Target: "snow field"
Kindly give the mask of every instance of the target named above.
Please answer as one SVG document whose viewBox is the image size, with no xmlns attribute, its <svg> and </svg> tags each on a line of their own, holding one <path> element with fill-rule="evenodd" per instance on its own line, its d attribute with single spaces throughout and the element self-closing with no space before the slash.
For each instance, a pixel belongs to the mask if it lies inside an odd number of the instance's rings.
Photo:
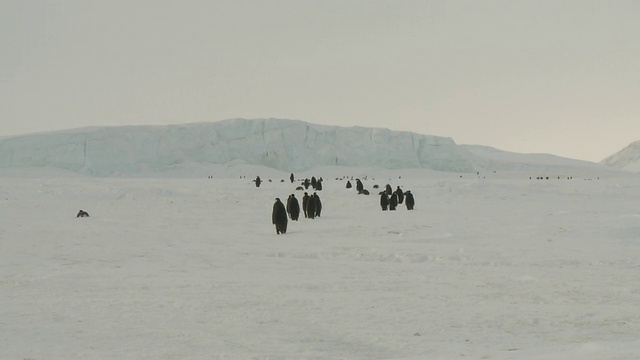
<svg viewBox="0 0 640 360">
<path fill-rule="evenodd" d="M 537 181 L 527 177 L 506 179 L 448 176 L 381 179 L 363 181 L 373 195 L 358 195 L 333 176 L 324 176 L 321 219 L 290 221 L 287 234 L 277 236 L 270 217 L 274 198 L 294 193 L 301 203 L 303 192 L 294 190 L 297 185 L 274 178 L 255 189 L 252 173 L 241 179 L 190 179 L 4 178 L 0 190 L 0 359 L 366 359 L 632 359 L 640 356 L 640 297 L 638 247 L 640 243 L 640 187 L 635 178 L 605 178 L 601 180 Z M 416 210 L 381 211 L 373 184 L 388 184 L 412 191 L 416 199 Z M 91 218 L 74 218 L 79 208 L 90 212 Z"/>
</svg>

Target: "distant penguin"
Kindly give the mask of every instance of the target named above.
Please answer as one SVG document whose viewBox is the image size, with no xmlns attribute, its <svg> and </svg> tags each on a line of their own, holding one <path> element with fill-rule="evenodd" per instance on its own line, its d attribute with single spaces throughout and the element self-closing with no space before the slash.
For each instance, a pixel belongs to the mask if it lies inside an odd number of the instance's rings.
<svg viewBox="0 0 640 360">
<path fill-rule="evenodd" d="M 296 221 L 298 220 L 300 211 L 300 207 L 297 198 L 295 198 L 295 194 L 291 194 L 288 198 L 287 202 L 287 206 L 286 208 L 291 220 Z"/>
<path fill-rule="evenodd" d="M 307 218 L 312 219 L 314 219 L 316 215 L 316 198 L 314 195 L 310 195 L 308 199 L 306 206 L 306 210 Z"/>
<path fill-rule="evenodd" d="M 393 211 L 397 209 L 396 208 L 398 204 L 398 199 L 397 194 L 393 193 L 390 198 L 389 201 L 389 210 Z"/>
<path fill-rule="evenodd" d="M 320 217 L 322 209 L 322 205 L 321 201 L 319 197 L 315 192 L 313 195 L 315 203 L 315 215 L 316 217 Z"/>
<path fill-rule="evenodd" d="M 277 197 L 273 207 L 272 216 L 272 223 L 275 225 L 277 234 L 285 234 L 287 230 L 287 226 L 288 220 L 287 213 L 284 205 L 278 197 Z"/>
<path fill-rule="evenodd" d="M 397 195 L 398 200 L 398 204 L 402 204 L 404 199 L 404 194 L 402 190 L 401 190 L 399 186 L 398 186 L 394 193 Z"/>
<path fill-rule="evenodd" d="M 307 192 L 305 192 L 303 197 L 302 204 L 302 208 L 305 218 L 308 218 L 307 208 L 310 197 Z"/>
<path fill-rule="evenodd" d="M 413 194 L 409 191 L 404 192 L 405 200 L 404 200 L 407 210 L 413 210 L 414 208 L 415 202 Z"/>
<path fill-rule="evenodd" d="M 386 193 L 384 191 L 380 193 L 380 205 L 382 209 L 382 211 L 386 211 L 388 209 L 389 203 L 389 199 Z"/>
</svg>

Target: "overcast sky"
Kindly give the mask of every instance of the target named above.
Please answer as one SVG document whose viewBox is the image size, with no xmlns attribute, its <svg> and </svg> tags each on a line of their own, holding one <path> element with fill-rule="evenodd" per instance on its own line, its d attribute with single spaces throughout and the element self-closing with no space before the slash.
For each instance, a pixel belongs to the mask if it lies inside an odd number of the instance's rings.
<svg viewBox="0 0 640 360">
<path fill-rule="evenodd" d="M 335 0 L 108 0 L 0 0 L 0 136 L 91 126 L 166 124 L 225 120 L 231 118 L 287 118 L 328 125 L 380 127 L 450 137 L 460 144 L 480 144 L 523 153 L 546 153 L 598 162 L 640 138 L 640 1 L 540 0 L 523 1 Z"/>
</svg>

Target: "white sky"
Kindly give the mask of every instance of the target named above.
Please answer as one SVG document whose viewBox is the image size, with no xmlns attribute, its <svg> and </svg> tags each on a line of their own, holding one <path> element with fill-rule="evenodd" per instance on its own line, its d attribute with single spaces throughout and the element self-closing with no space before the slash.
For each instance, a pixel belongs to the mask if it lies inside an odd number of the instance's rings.
<svg viewBox="0 0 640 360">
<path fill-rule="evenodd" d="M 540 152 L 600 162 L 640 137 L 640 1 L 558 1 L 292 0 L 168 1 L 10 0 L 0 2 L 0 136 L 94 125 L 167 124 L 221 120 L 235 117 L 254 118 L 279 117 L 329 125 L 382 127 L 450 137 L 460 144 L 480 144 L 518 152 Z"/>
</svg>

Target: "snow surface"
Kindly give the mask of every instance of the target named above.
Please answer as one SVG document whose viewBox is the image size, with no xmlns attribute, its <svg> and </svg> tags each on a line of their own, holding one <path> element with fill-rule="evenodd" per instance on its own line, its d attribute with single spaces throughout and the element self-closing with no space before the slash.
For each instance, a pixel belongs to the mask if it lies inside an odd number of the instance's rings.
<svg viewBox="0 0 640 360">
<path fill-rule="evenodd" d="M 287 179 L 288 173 L 239 164 L 229 168 L 239 174 L 233 178 L 105 178 L 70 176 L 59 170 L 8 169 L 0 170 L 0 359 L 537 359 L 640 359 L 640 184 L 637 176 L 594 172 L 583 178 L 535 180 L 535 173 L 454 174 L 415 169 L 394 171 L 358 168 L 328 167 L 294 175 L 299 178 L 315 175 L 324 177 L 322 218 L 290 222 L 286 235 L 276 235 L 270 217 L 274 197 L 303 196 Z M 416 210 L 380 211 L 378 196 L 357 195 L 339 176 L 368 176 L 364 186 L 375 194 L 373 184 L 399 186 L 415 194 Z M 258 189 L 250 181 L 258 174 L 266 181 Z M 91 213 L 90 218 L 75 218 L 79 208 Z"/>
</svg>

